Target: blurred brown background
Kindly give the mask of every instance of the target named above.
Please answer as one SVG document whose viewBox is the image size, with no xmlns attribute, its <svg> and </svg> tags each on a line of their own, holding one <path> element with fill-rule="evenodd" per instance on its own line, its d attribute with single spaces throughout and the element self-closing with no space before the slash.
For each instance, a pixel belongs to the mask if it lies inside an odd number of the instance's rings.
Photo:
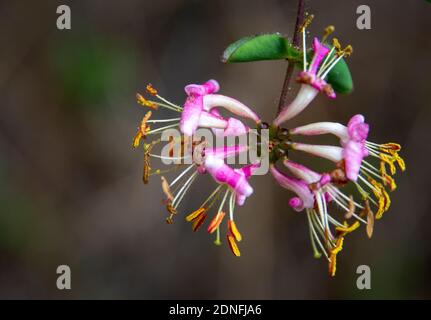
<svg viewBox="0 0 431 320">
<path fill-rule="evenodd" d="M 270 176 L 252 178 L 255 194 L 236 215 L 244 240 L 241 244 L 242 258 L 234 258 L 225 245 L 216 248 L 205 232 L 192 233 L 189 224 L 179 217 L 170 227 L 163 222 L 166 214 L 160 203 L 162 196 L 157 177 L 149 187 L 141 183 L 142 153 L 131 149 L 131 140 L 144 110 L 135 103 L 135 92 L 143 92 L 146 84 L 151 81 L 164 96 L 180 104 L 184 99 L 183 85 L 213 78 L 220 80 L 223 93 L 233 96 L 253 107 L 268 121 L 273 118 L 286 67 L 283 61 L 225 65 L 220 62 L 221 53 L 228 44 L 240 37 L 257 33 L 278 31 L 290 35 L 295 21 L 296 1 L 269 0 L 261 1 L 126 0 L 122 1 L 2 1 L 0 8 L 0 298 L 145 298 L 149 299 L 206 298 L 258 298 L 269 299 L 338 298 L 431 298 L 431 252 L 429 227 L 431 166 L 430 131 L 430 53 L 431 5 L 424 0 L 404 1 L 308 1 L 308 10 L 316 15 L 311 32 L 319 36 L 326 25 L 335 24 L 337 38 L 353 45 L 355 52 L 349 61 L 355 85 L 353 94 L 330 101 L 323 96 L 292 122 L 292 126 L 313 121 L 331 120 L 345 122 L 355 113 L 363 113 L 372 127 L 370 140 L 381 142 L 396 141 L 401 143 L 408 170 L 398 178 L 399 189 L 393 194 L 393 207 L 376 226 L 374 238 L 368 240 L 363 230 L 349 237 L 339 258 L 337 278 L 328 278 L 326 261 L 313 259 L 305 216 L 288 209 L 288 194 L 274 183 Z M 195 208 L 214 185 L 209 179 L 202 179 L 183 207 L 185 213 Z M 72 31 L 59 31 L 56 27 L 56 7 L 61 4 L 69 4 L 72 11 Z M 56 267 L 63 263 L 72 268 L 72 291 L 59 291 L 56 287 Z M 368 264 L 372 271 L 372 291 L 356 290 L 356 266 Z M 356 7 L 367 3 L 372 9 L 372 30 L 356 29 Z"/>
</svg>

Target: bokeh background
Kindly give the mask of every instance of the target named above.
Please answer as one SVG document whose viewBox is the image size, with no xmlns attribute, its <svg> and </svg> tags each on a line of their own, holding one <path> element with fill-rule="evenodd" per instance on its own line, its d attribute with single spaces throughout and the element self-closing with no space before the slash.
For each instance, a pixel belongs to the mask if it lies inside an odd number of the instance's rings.
<svg viewBox="0 0 431 320">
<path fill-rule="evenodd" d="M 305 216 L 288 209 L 289 194 L 275 185 L 270 176 L 253 177 L 255 193 L 235 215 L 245 239 L 241 244 L 242 258 L 232 256 L 226 245 L 215 247 L 205 232 L 192 233 L 189 224 L 179 217 L 173 225 L 166 225 L 158 177 L 148 187 L 141 183 L 142 152 L 131 149 L 131 139 L 145 110 L 135 103 L 135 92 L 142 92 L 149 81 L 165 96 L 180 104 L 184 99 L 183 85 L 213 78 L 220 80 L 223 93 L 233 96 L 253 107 L 269 122 L 274 116 L 286 68 L 284 61 L 229 65 L 220 62 L 221 53 L 227 45 L 240 37 L 257 33 L 278 31 L 290 36 L 295 23 L 296 1 L 278 0 L 199 1 L 195 0 L 43 1 L 1 0 L 0 8 L 0 298 L 83 298 L 204 299 L 407 298 L 431 298 L 430 193 L 431 168 L 430 105 L 431 4 L 423 0 L 396 2 L 388 0 L 307 1 L 307 9 L 317 16 L 309 31 L 319 35 L 327 24 L 336 24 L 336 36 L 344 43 L 351 43 L 356 51 L 349 60 L 355 86 L 352 94 L 330 101 L 323 96 L 292 122 L 292 126 L 313 121 L 331 120 L 345 122 L 355 113 L 363 113 L 372 125 L 370 139 L 379 142 L 396 141 L 401 143 L 408 170 L 398 178 L 399 189 L 393 194 L 393 208 L 376 224 L 374 237 L 368 241 L 364 230 L 349 237 L 339 258 L 337 277 L 328 277 L 326 261 L 312 258 Z M 215 185 L 209 179 L 201 179 L 186 200 L 183 213 L 192 211 Z M 69 4 L 72 11 L 72 31 L 59 31 L 56 27 L 56 7 L 61 4 Z M 56 288 L 56 267 L 63 263 L 72 268 L 72 291 L 61 291 Z M 372 272 L 372 290 L 359 291 L 356 287 L 356 267 L 363 264 L 370 265 Z M 356 29 L 356 7 L 367 3 L 372 9 L 372 30 Z"/>
</svg>

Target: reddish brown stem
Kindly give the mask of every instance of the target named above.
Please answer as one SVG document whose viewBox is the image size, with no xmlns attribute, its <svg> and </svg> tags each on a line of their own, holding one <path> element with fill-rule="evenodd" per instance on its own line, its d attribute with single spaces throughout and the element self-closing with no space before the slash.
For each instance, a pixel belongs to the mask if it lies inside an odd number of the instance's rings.
<svg viewBox="0 0 431 320">
<path fill-rule="evenodd" d="M 287 97 L 289 89 L 290 82 L 293 74 L 294 68 L 294 63 L 289 61 L 288 62 L 288 66 L 286 72 L 285 78 L 279 101 L 277 114 L 279 114 L 283 108 L 286 104 Z M 292 43 L 294 46 L 298 46 L 299 42 L 299 30 L 304 20 L 305 0 L 298 0 L 298 5 L 296 21 L 295 26 Z"/>
</svg>

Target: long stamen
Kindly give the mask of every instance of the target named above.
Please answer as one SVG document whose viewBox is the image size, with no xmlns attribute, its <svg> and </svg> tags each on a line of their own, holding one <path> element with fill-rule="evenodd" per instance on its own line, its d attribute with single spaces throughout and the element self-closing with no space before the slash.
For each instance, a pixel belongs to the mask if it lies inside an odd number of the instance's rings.
<svg viewBox="0 0 431 320">
<path fill-rule="evenodd" d="M 345 53 L 342 53 L 341 55 L 334 60 L 333 58 L 329 64 L 328 62 L 328 66 L 327 66 L 325 71 L 324 72 L 321 76 L 322 80 L 323 78 L 324 80 L 327 75 L 332 69 L 345 55 Z"/>
<path fill-rule="evenodd" d="M 343 199 L 341 199 L 334 194 L 332 190 L 328 190 L 329 193 L 337 204 L 348 213 L 349 209 L 346 204 L 347 203 L 343 202 Z M 365 224 L 366 224 L 366 221 L 361 218 L 356 214 L 353 211 L 352 215 L 354 218 L 360 221 Z"/>
<path fill-rule="evenodd" d="M 327 63 L 329 59 L 333 53 L 335 49 L 333 46 L 330 51 L 326 56 L 317 74 L 318 77 L 320 77 L 321 73 L 324 71 L 327 66 Z"/>
<path fill-rule="evenodd" d="M 347 201 L 350 201 L 351 199 L 337 188 L 332 186 L 329 186 L 329 189 L 333 191 L 337 194 L 338 194 L 342 197 Z M 364 207 L 358 203 L 354 201 L 355 206 L 361 209 L 365 208 Z"/>
<path fill-rule="evenodd" d="M 312 227 L 310 219 L 310 214 L 308 210 L 307 211 L 307 216 L 309 227 L 309 232 L 311 244 L 312 244 L 313 254 L 315 258 L 320 258 L 321 256 L 321 252 L 317 249 L 315 241 L 315 238 L 312 229 Z"/>
<path fill-rule="evenodd" d="M 319 211 L 319 213 L 321 217 L 321 221 L 324 228 L 325 229 L 329 228 L 328 227 L 326 223 L 327 222 L 326 218 L 326 214 L 323 207 L 322 199 L 319 191 L 315 195 Z"/>
<path fill-rule="evenodd" d="M 210 200 L 213 199 L 214 196 L 216 196 L 222 187 L 222 185 L 219 185 L 210 195 L 203 203 L 201 206 L 201 207 L 205 207 Z"/>
<path fill-rule="evenodd" d="M 234 200 L 235 202 L 235 196 L 234 192 L 232 192 L 230 197 L 229 204 L 229 212 L 230 220 L 233 220 L 233 215 L 235 203 Z"/>
<path fill-rule="evenodd" d="M 190 156 L 182 157 L 168 157 L 162 156 L 155 154 L 149 153 L 150 156 L 156 158 L 164 160 L 182 160 L 190 158 Z"/>
<path fill-rule="evenodd" d="M 147 123 L 158 123 L 171 122 L 178 121 L 182 118 L 170 118 L 172 119 L 168 119 L 152 120 L 148 120 Z"/>
<path fill-rule="evenodd" d="M 361 171 L 365 171 L 367 173 L 372 175 L 377 178 L 382 180 L 383 182 L 385 181 L 384 177 L 375 172 L 364 166 L 362 166 L 361 169 Z"/>
<path fill-rule="evenodd" d="M 370 170 L 374 170 L 376 172 L 374 173 L 379 173 L 379 170 L 374 166 L 368 162 L 364 160 L 362 160 L 362 163 L 368 166 Z"/>
<path fill-rule="evenodd" d="M 194 167 L 194 165 L 191 165 L 187 168 L 174 179 L 175 180 L 171 182 L 169 186 L 170 187 L 174 186 L 182 177 Z"/>
<path fill-rule="evenodd" d="M 166 129 L 173 128 L 180 125 L 178 124 L 180 123 L 177 123 L 163 127 L 152 130 L 147 133 L 147 135 L 151 135 L 157 133 Z"/>
<path fill-rule="evenodd" d="M 154 104 L 160 107 L 162 107 L 169 110 L 176 112 L 180 112 L 183 110 L 178 108 L 177 106 L 173 107 L 172 105 L 166 104 L 162 102 L 157 101 L 149 100 L 149 102 Z"/>
<path fill-rule="evenodd" d="M 366 179 L 360 175 L 358 175 L 359 179 L 365 183 L 363 184 L 366 184 L 369 188 L 375 192 L 380 193 L 380 190 L 379 190 L 371 184 L 369 183 L 367 179 Z"/>
<path fill-rule="evenodd" d="M 315 230 L 312 222 L 309 224 L 312 232 L 322 251 L 328 260 L 329 260 L 329 258 L 325 248 L 321 242 L 319 237 Z M 310 217 L 311 219 L 311 215 L 307 215 Z"/>
<path fill-rule="evenodd" d="M 378 206 L 377 202 L 370 196 L 370 193 L 366 192 L 359 183 L 355 182 L 354 183 L 357 189 L 361 194 L 364 199 L 366 200 L 370 200 L 374 205 Z"/>
<path fill-rule="evenodd" d="M 343 227 L 343 225 L 338 221 L 332 217 L 333 216 L 328 215 L 329 222 L 330 222 L 334 225 L 339 227 Z"/>
<path fill-rule="evenodd" d="M 172 205 L 176 208 L 186 192 L 196 177 L 198 173 L 199 172 L 194 172 L 188 179 L 178 192 L 172 202 Z"/>
<path fill-rule="evenodd" d="M 305 26 L 303 29 L 302 27 L 302 32 L 303 50 L 303 71 L 305 72 L 307 68 L 306 49 L 306 31 Z"/>
<path fill-rule="evenodd" d="M 173 103 L 162 97 L 158 95 L 156 95 L 157 98 L 165 103 L 170 106 L 172 106 L 172 107 L 177 109 L 177 111 L 182 111 L 183 109 L 183 108 Z"/>
<path fill-rule="evenodd" d="M 230 191 L 230 190 L 228 187 L 222 199 L 221 203 L 217 212 L 219 212 L 223 211 L 223 208 L 228 195 Z"/>
</svg>

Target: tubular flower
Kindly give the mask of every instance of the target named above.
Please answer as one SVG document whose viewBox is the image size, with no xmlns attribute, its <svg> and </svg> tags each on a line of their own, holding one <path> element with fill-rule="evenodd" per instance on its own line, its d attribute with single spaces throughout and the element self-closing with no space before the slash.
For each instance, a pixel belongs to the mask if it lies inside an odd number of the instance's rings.
<svg viewBox="0 0 431 320">
<path fill-rule="evenodd" d="M 185 86 L 185 91 L 187 95 L 187 99 L 182 107 L 171 102 L 160 96 L 157 91 L 150 85 L 147 86 L 147 92 L 158 99 L 158 101 L 148 100 L 140 94 L 137 94 L 137 102 L 141 105 L 156 110 L 160 107 L 175 112 L 180 113 L 180 117 L 164 119 L 150 119 L 152 115 L 150 110 L 145 116 L 138 127 L 138 131 L 133 141 L 133 146 L 138 147 L 141 139 L 151 135 L 161 134 L 164 130 L 179 127 L 182 133 L 187 136 L 191 136 L 196 132 L 197 128 L 211 128 L 221 135 L 226 136 L 234 136 L 246 134 L 250 129 L 239 120 L 231 117 L 226 119 L 220 116 L 216 107 L 225 108 L 234 114 L 242 117 L 251 119 L 257 123 L 261 123 L 259 117 L 249 108 L 240 102 L 232 98 L 223 95 L 215 94 L 219 89 L 218 81 L 210 80 L 201 85 L 192 84 Z M 154 129 L 150 128 L 154 124 L 165 124 L 167 125 Z"/>
<path fill-rule="evenodd" d="M 301 134 L 302 135 L 309 135 L 332 134 L 337 136 L 340 140 L 341 147 L 336 146 L 316 145 L 312 145 L 300 143 L 292 143 L 292 149 L 299 150 L 330 160 L 336 163 L 338 167 L 338 181 L 347 183 L 348 181 L 352 181 L 363 198 L 368 200 L 377 207 L 376 219 L 380 219 L 383 213 L 389 209 L 390 203 L 390 199 L 387 189 L 393 191 L 397 188 L 393 176 L 396 172 L 395 162 L 403 172 L 405 168 L 404 160 L 398 154 L 401 148 L 399 144 L 394 143 L 378 144 L 366 140 L 369 132 L 369 127 L 362 115 L 355 115 L 349 120 L 347 127 L 338 123 L 326 122 L 315 123 L 296 128 L 290 130 L 291 135 Z M 372 163 L 376 161 L 366 161 L 367 156 L 378 160 L 377 166 Z"/>
<path fill-rule="evenodd" d="M 309 15 L 301 28 L 303 44 L 303 71 L 299 73 L 297 80 L 301 85 L 298 93 L 294 100 L 289 105 L 285 106 L 274 121 L 274 125 L 278 126 L 282 123 L 294 117 L 306 108 L 319 92 L 323 92 L 327 96 L 332 99 L 336 98 L 336 94 L 331 85 L 325 79 L 334 66 L 344 57 L 347 57 L 354 51 L 350 45 L 343 49 L 336 38 L 333 39 L 332 49 L 325 43 L 328 36 L 334 31 L 334 27 L 330 26 L 325 29 L 325 33 L 321 42 L 315 37 L 312 44 L 313 55 L 309 64 L 307 61 L 306 36 L 306 28 L 311 22 L 313 16 Z"/>
<path fill-rule="evenodd" d="M 185 103 L 180 122 L 180 128 L 184 135 L 192 136 L 198 127 L 207 127 L 217 129 L 222 129 L 230 133 L 243 134 L 247 132 L 248 128 L 239 121 L 233 118 L 226 120 L 221 117 L 218 112 L 210 112 L 215 107 L 222 107 L 239 116 L 251 119 L 258 123 L 260 122 L 259 117 L 249 108 L 240 102 L 232 98 L 223 95 L 215 94 L 219 89 L 219 84 L 214 80 L 210 80 L 202 85 L 193 84 L 185 86 L 185 90 L 188 96 Z"/>
<path fill-rule="evenodd" d="M 293 177 L 287 175 L 281 172 L 273 166 L 271 168 L 271 173 L 279 184 L 283 187 L 297 194 L 297 196 L 290 199 L 289 204 L 294 210 L 299 211 L 305 210 L 307 216 L 313 253 L 316 258 L 321 257 L 322 253 L 326 256 L 329 264 L 329 272 L 331 276 L 335 276 L 336 256 L 341 250 L 345 235 L 356 229 L 360 223 L 369 224 L 364 218 L 366 206 L 355 202 L 352 196 L 348 196 L 339 190 L 338 182 L 333 179 L 329 173 L 320 174 L 302 165 L 296 163 L 286 158 L 283 162 L 284 166 L 290 171 Z M 331 213 L 329 207 L 332 202 L 337 206 L 333 209 L 340 209 L 344 212 L 343 223 Z M 347 220 L 353 217 L 356 221 L 349 225 Z M 361 209 L 360 213 L 356 213 L 356 208 Z"/>
<path fill-rule="evenodd" d="M 243 239 L 234 221 L 234 209 L 236 204 L 242 206 L 247 198 L 254 192 L 248 180 L 259 164 L 253 164 L 235 169 L 225 164 L 225 159 L 239 154 L 248 150 L 248 145 L 238 145 L 215 148 L 208 147 L 206 141 L 196 140 L 193 136 L 198 128 L 211 128 L 216 135 L 225 136 L 236 136 L 248 133 L 250 129 L 239 120 L 233 117 L 226 119 L 220 115 L 219 109 L 224 108 L 237 116 L 253 120 L 256 124 L 260 124 L 260 118 L 249 108 L 235 99 L 215 93 L 219 91 L 219 84 L 214 79 L 200 85 L 192 84 L 185 86 L 187 97 L 183 106 L 179 106 L 170 102 L 159 95 L 157 90 L 150 85 L 147 86 L 147 93 L 158 100 L 147 100 L 143 95 L 137 94 L 138 104 L 153 109 L 146 113 L 139 125 L 132 144 L 135 148 L 139 147 L 141 140 L 157 134 L 161 134 L 164 130 L 178 127 L 183 135 L 178 137 L 169 137 L 167 155 L 159 155 L 153 152 L 155 146 L 162 142 L 162 137 L 158 137 L 149 143 L 144 143 L 144 172 L 143 177 L 144 183 L 148 183 L 151 175 L 160 175 L 162 190 L 165 195 L 163 202 L 169 214 L 165 221 L 172 225 L 174 216 L 178 214 L 181 203 L 198 177 L 202 175 L 209 175 L 217 184 L 215 190 L 206 198 L 198 209 L 186 216 L 186 220 L 192 223 L 192 231 L 197 231 L 204 223 L 212 206 L 218 203 L 218 209 L 207 227 L 209 233 L 216 233 L 215 244 L 220 245 L 220 227 L 227 213 L 227 235 L 228 243 L 234 255 L 239 256 L 240 252 L 237 243 Z M 191 160 L 189 165 L 182 163 L 173 166 L 166 170 L 153 170 L 150 165 L 151 158 L 166 160 Z M 181 115 L 176 118 L 155 120 L 151 119 L 152 113 L 159 108 L 164 108 L 171 111 L 177 112 Z M 162 175 L 184 168 L 171 182 Z M 153 129 L 152 126 L 160 123 L 167 125 Z"/>
<path fill-rule="evenodd" d="M 201 225 L 206 216 L 209 209 L 222 197 L 215 215 L 208 226 L 207 230 L 210 234 L 216 232 L 216 237 L 215 244 L 220 245 L 220 226 L 226 214 L 224 208 L 227 201 L 229 217 L 228 224 L 228 232 L 227 234 L 229 246 L 234 255 L 238 256 L 241 254 L 235 241 L 241 241 L 242 237 L 237 228 L 234 219 L 234 213 L 235 203 L 241 206 L 249 196 L 253 193 L 253 189 L 248 182 L 249 177 L 253 174 L 253 170 L 257 168 L 257 164 L 248 165 L 238 169 L 234 169 L 226 165 L 222 156 L 218 155 L 214 150 L 206 154 L 203 161 L 200 165 L 201 170 L 197 171 L 202 174 L 207 173 L 219 184 L 216 188 L 197 210 L 187 216 L 186 220 L 192 223 L 193 230 L 196 231 Z"/>
</svg>

